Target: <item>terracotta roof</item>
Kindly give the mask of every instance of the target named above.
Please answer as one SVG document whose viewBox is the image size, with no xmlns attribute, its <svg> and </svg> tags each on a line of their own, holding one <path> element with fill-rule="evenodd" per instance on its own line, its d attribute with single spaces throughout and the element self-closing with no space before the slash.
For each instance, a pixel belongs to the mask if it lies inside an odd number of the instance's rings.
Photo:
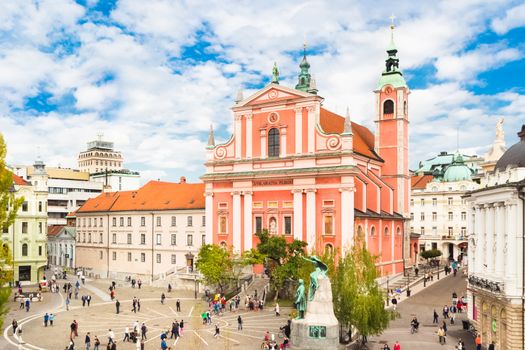
<svg viewBox="0 0 525 350">
<path fill-rule="evenodd" d="M 433 180 L 433 176 L 431 175 L 421 175 L 419 176 L 412 176 L 411 179 L 411 185 L 412 189 L 423 189 L 425 188 L 427 184 Z"/>
<path fill-rule="evenodd" d="M 66 216 L 66 218 L 75 218 L 76 216 L 76 211 L 72 212 L 69 212 Z"/>
<path fill-rule="evenodd" d="M 113 212 L 122 211 L 135 211 L 158 210 L 183 209 L 202 209 L 205 207 L 204 188 L 204 184 L 200 183 L 195 184 L 185 183 L 175 183 L 155 181 L 151 181 L 136 191 L 129 191 L 105 193 L 100 194 L 98 197 L 89 199 L 76 213 L 91 212 L 102 212 L 109 211 Z"/>
<path fill-rule="evenodd" d="M 48 226 L 48 236 L 50 236 L 54 237 L 59 235 L 63 228 L 65 228 L 65 226 L 63 225 L 50 225 L 52 226 Z"/>
<path fill-rule="evenodd" d="M 352 122 L 353 142 L 353 150 L 357 153 L 370 158 L 382 161 L 382 159 L 374 152 L 374 134 L 367 128 L 359 124 Z M 321 107 L 320 114 L 320 125 L 324 132 L 329 133 L 336 133 L 341 134 L 344 130 L 344 124 L 345 118 Z"/>
<path fill-rule="evenodd" d="M 12 174 L 14 184 L 22 186 L 26 186 L 31 185 L 31 184 L 19 176 L 13 173 Z"/>
</svg>

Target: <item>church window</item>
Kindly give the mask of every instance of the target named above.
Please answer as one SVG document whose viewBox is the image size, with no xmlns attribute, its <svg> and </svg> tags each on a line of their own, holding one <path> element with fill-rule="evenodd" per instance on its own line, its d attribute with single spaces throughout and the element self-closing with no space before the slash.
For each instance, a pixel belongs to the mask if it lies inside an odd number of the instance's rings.
<svg viewBox="0 0 525 350">
<path fill-rule="evenodd" d="M 25 242 L 22 246 L 22 256 L 28 256 L 28 246 Z"/>
<path fill-rule="evenodd" d="M 384 230 L 384 235 L 387 236 L 389 235 L 389 232 L 388 227 L 385 227 Z"/>
<path fill-rule="evenodd" d="M 324 218 L 324 234 L 327 235 L 333 235 L 333 216 L 331 215 L 325 215 Z"/>
<path fill-rule="evenodd" d="M 277 128 L 273 128 L 269 130 L 268 137 L 268 156 L 271 157 L 278 157 L 280 152 L 280 138 L 279 131 Z"/>
<path fill-rule="evenodd" d="M 260 216 L 256 216 L 255 219 L 255 233 L 261 233 L 262 231 L 262 217 Z"/>
<path fill-rule="evenodd" d="M 284 234 L 286 235 L 290 235 L 292 232 L 292 217 L 290 216 L 285 216 L 284 219 Z"/>
<path fill-rule="evenodd" d="M 383 113 L 384 115 L 389 114 L 393 114 L 394 112 L 394 102 L 391 100 L 386 100 L 383 105 Z"/>
<path fill-rule="evenodd" d="M 396 233 L 398 234 L 396 235 L 401 235 L 401 231 L 400 227 L 397 227 Z"/>
<path fill-rule="evenodd" d="M 375 236 L 375 226 L 371 226 L 370 232 L 370 236 Z"/>
</svg>

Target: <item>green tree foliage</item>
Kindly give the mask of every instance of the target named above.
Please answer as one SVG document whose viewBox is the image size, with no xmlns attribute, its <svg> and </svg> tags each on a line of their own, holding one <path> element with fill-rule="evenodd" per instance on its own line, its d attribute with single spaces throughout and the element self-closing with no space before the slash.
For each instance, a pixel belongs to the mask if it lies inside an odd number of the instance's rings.
<svg viewBox="0 0 525 350">
<path fill-rule="evenodd" d="M 442 253 L 440 250 L 436 249 L 431 249 L 433 250 L 426 250 L 421 252 L 420 255 L 423 258 L 427 260 L 439 257 L 443 254 Z"/>
<path fill-rule="evenodd" d="M 229 281 L 234 277 L 234 258 L 231 249 L 229 250 L 214 244 L 206 244 L 201 247 L 197 257 L 196 267 L 203 276 L 204 282 L 208 285 L 213 286 L 218 288 L 222 294 Z"/>
<path fill-rule="evenodd" d="M 377 269 L 375 265 L 376 261 L 376 257 L 372 256 L 363 242 L 356 240 L 354 247 L 345 255 L 340 257 L 332 275 L 332 283 L 334 306 L 334 312 L 341 325 L 348 329 L 351 326 L 355 327 L 363 337 L 380 334 L 387 327 L 392 316 L 390 311 L 384 308 L 385 295 L 376 282 L 378 275 Z"/>
<path fill-rule="evenodd" d="M 13 180 L 12 173 L 6 167 L 5 159 L 7 152 L 7 148 L 1 133 L 0 136 L 0 231 L 12 225 L 14 221 L 19 209 L 24 201 L 23 197 L 19 198 L 15 198 L 15 194 L 13 190 Z M 4 244 L 0 249 L 0 329 L 2 329 L 3 319 L 8 309 L 7 307 L 11 290 L 8 285 L 13 279 L 12 257 L 8 245 Z"/>
<path fill-rule="evenodd" d="M 302 241 L 294 239 L 292 242 L 288 243 L 284 237 L 269 234 L 266 229 L 255 235 L 260 239 L 256 249 L 260 254 L 266 257 L 266 265 L 270 279 L 271 284 L 276 292 L 276 298 L 278 297 L 278 293 L 282 288 L 287 279 L 293 280 L 297 279 L 301 271 L 307 271 L 307 266 L 308 262 L 299 257 L 304 254 L 306 243 Z"/>
</svg>

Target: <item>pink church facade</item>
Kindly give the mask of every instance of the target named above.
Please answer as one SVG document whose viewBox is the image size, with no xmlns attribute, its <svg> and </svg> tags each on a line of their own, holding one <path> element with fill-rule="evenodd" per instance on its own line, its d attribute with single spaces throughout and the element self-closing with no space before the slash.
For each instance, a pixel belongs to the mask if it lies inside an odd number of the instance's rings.
<svg viewBox="0 0 525 350">
<path fill-rule="evenodd" d="M 207 149 L 206 173 L 202 178 L 205 184 L 206 208 L 206 241 L 230 246 L 239 253 L 257 246 L 256 232 L 267 229 L 273 234 L 282 235 L 288 240 L 297 239 L 305 241 L 310 252 L 322 253 L 326 250 L 344 251 L 352 246 L 358 237 L 365 241 L 372 253 L 379 256 L 378 266 L 383 274 L 399 273 L 414 260 L 416 241 L 411 242 L 408 222 L 409 212 L 410 179 L 408 164 L 408 100 L 409 90 L 398 67 L 397 52 L 392 42 L 387 51 L 389 55 L 376 92 L 375 116 L 376 128 L 375 134 L 364 126 L 351 122 L 349 114 L 344 117 L 323 108 L 323 98 L 318 95 L 314 80 L 309 74 L 306 56 L 302 60 L 298 83 L 295 88 L 280 86 L 276 66 L 271 84 L 245 99 L 239 97 L 232 109 L 234 117 L 234 134 L 225 144 L 216 144 L 211 133 Z"/>
</svg>

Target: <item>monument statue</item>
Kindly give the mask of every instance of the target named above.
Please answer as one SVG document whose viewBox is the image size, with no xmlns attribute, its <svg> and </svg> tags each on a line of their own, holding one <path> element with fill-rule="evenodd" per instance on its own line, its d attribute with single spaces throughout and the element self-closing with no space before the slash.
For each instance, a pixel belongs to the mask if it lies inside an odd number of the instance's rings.
<svg viewBox="0 0 525 350">
<path fill-rule="evenodd" d="M 496 126 L 496 140 L 504 140 L 504 132 L 503 127 L 504 119 L 503 117 L 499 119 Z"/>
<path fill-rule="evenodd" d="M 315 269 L 310 275 L 309 297 L 309 301 L 313 301 L 315 293 L 319 286 L 318 281 L 319 276 L 326 276 L 327 270 L 328 272 L 328 267 L 318 258 L 314 255 L 307 258 L 302 258 L 308 261 L 313 263 L 315 265 Z"/>
<path fill-rule="evenodd" d="M 296 291 L 295 299 L 294 303 L 298 312 L 298 317 L 297 315 L 296 319 L 303 319 L 306 308 L 306 301 L 305 290 L 304 281 L 301 279 L 299 279 L 299 285 Z"/>
<path fill-rule="evenodd" d="M 277 225 L 276 220 L 273 216 L 270 220 L 270 226 L 269 230 L 270 234 L 275 235 L 277 234 Z"/>
<path fill-rule="evenodd" d="M 272 69 L 272 78 L 271 83 L 279 84 L 279 71 L 276 62 L 274 62 L 274 65 Z"/>
</svg>

